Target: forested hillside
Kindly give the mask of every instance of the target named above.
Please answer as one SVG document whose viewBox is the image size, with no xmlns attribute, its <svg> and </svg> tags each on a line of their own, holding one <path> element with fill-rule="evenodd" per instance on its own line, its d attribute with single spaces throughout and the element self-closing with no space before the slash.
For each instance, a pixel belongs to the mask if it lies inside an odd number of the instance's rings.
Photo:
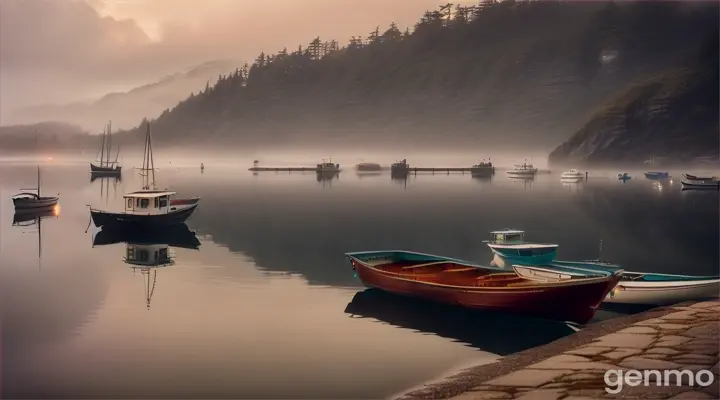
<svg viewBox="0 0 720 400">
<path fill-rule="evenodd" d="M 302 45 L 260 54 L 257 59 L 215 82 L 159 115 L 146 115 L 152 120 L 157 146 L 247 148 L 260 144 L 382 145 L 390 149 L 421 147 L 475 148 L 551 150 L 568 139 L 622 89 L 679 66 L 698 50 L 710 32 L 717 32 L 718 2 L 646 1 L 619 2 L 487 1 L 471 7 L 449 5 L 425 13 L 414 27 L 371 27 L 342 46 L 336 39 L 315 38 Z M 118 142 L 142 143 L 143 125 L 117 137 Z"/>
<path fill-rule="evenodd" d="M 448 6 L 426 13 L 412 29 L 402 30 L 395 26 L 352 38 L 346 47 L 318 38 L 296 49 L 260 54 L 252 65 L 241 68 L 159 116 L 154 127 L 156 134 L 179 144 L 240 144 L 292 142 L 300 143 L 317 137 L 327 141 L 436 144 L 441 143 L 516 146 L 520 143 L 550 150 L 579 130 L 596 109 L 626 85 L 678 64 L 717 26 L 717 2 L 585 2 L 505 1 L 484 3 L 475 7 Z"/>
<path fill-rule="evenodd" d="M 554 164 L 575 164 L 640 163 L 653 157 L 663 157 L 667 163 L 690 163 L 697 157 L 720 158 L 719 111 L 718 89 L 720 85 L 719 72 L 719 30 L 709 35 L 702 50 L 688 60 L 686 64 L 666 71 L 631 87 L 610 102 L 601 110 L 580 130 L 567 141 L 550 154 L 549 161 Z"/>
</svg>

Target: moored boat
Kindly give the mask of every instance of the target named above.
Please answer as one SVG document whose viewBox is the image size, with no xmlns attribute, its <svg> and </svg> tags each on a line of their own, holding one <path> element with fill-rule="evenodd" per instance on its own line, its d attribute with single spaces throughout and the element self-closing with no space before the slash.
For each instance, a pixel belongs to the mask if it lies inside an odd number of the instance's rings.
<svg viewBox="0 0 720 400">
<path fill-rule="evenodd" d="M 155 190 L 154 185 L 154 164 L 152 152 L 152 142 L 150 134 L 150 126 L 148 122 L 146 131 L 145 152 L 143 158 L 143 165 L 141 174 L 146 181 L 141 190 L 128 193 L 123 196 L 124 210 L 116 212 L 90 208 L 91 217 L 95 226 L 105 229 L 149 230 L 158 229 L 165 229 L 169 226 L 181 224 L 185 222 L 197 208 L 200 201 L 200 197 L 186 198 L 175 198 L 176 192 L 165 190 Z"/>
<path fill-rule="evenodd" d="M 406 159 L 403 159 L 403 160 L 396 162 L 391 165 L 391 173 L 395 174 L 406 173 L 410 170 L 410 165 L 408 164 Z"/>
<path fill-rule="evenodd" d="M 29 189 L 20 189 L 28 191 L 34 190 L 38 193 L 22 192 L 13 196 L 12 197 L 13 204 L 16 210 L 16 211 L 25 210 L 29 210 L 51 208 L 57 204 L 59 200 L 59 194 L 56 196 L 41 196 L 40 189 L 41 185 L 40 174 L 40 169 L 38 166 L 37 171 L 37 188 Z"/>
<path fill-rule="evenodd" d="M 667 172 L 645 172 L 644 174 L 647 179 L 655 180 L 658 179 L 665 179 L 669 178 L 669 173 Z"/>
<path fill-rule="evenodd" d="M 631 179 L 631 176 L 626 173 L 621 173 L 617 175 L 618 179 L 619 180 L 626 181 Z"/>
<path fill-rule="evenodd" d="M 534 177 L 539 170 L 532 165 L 534 164 L 528 164 L 526 159 L 523 164 L 518 164 L 514 165 L 513 169 L 506 171 L 509 177 Z"/>
<path fill-rule="evenodd" d="M 99 166 L 91 162 L 90 165 L 91 174 L 102 176 L 121 176 L 122 167 L 118 163 L 117 159 L 118 159 L 120 149 L 118 148 L 115 159 L 114 161 L 110 161 L 111 143 L 112 138 L 111 131 L 111 125 L 109 122 L 102 135 L 102 141 L 101 148 L 98 155 Z"/>
<path fill-rule="evenodd" d="M 363 162 L 365 163 L 360 163 L 356 165 L 356 170 L 360 172 L 377 172 L 382 170 L 382 168 L 380 164 L 375 163 L 371 163 Z"/>
<path fill-rule="evenodd" d="M 718 179 L 714 176 L 708 175 L 693 175 L 684 173 L 682 174 L 687 180 L 692 181 L 707 181 L 716 180 Z"/>
<path fill-rule="evenodd" d="M 720 276 L 697 276 L 623 271 L 622 276 L 618 284 L 604 301 L 608 303 L 646 305 L 653 305 L 657 306 L 673 304 L 682 302 L 718 298 L 720 294 Z M 555 261 L 547 267 L 564 271 L 572 271 L 589 276 L 601 276 L 623 269 L 616 265 L 599 261 L 570 262 L 562 261 Z"/>
<path fill-rule="evenodd" d="M 695 276 L 645 273 L 629 272 L 624 272 L 620 282 L 608 295 L 604 302 L 613 303 L 648 305 L 667 305 L 690 301 L 695 301 L 718 298 L 720 291 L 720 276 Z"/>
<path fill-rule="evenodd" d="M 506 229 L 490 232 L 493 239 L 485 242 L 494 254 L 509 263 L 520 264 L 540 265 L 549 263 L 556 258 L 557 244 L 530 242 L 525 241 L 524 237 L 525 232 L 520 230 Z"/>
<path fill-rule="evenodd" d="M 566 171 L 561 174 L 561 180 L 566 181 L 578 181 L 583 179 L 585 175 L 575 169 L 571 169 L 567 171 Z"/>
<path fill-rule="evenodd" d="M 99 227 L 117 229 L 151 229 L 170 226 L 184 223 L 198 207 L 199 198 L 183 199 L 175 199 L 176 192 L 160 190 L 141 190 L 123 195 L 125 206 L 124 211 L 113 212 L 90 208 L 92 220 L 95 226 Z"/>
<path fill-rule="evenodd" d="M 471 176 L 478 177 L 488 177 L 493 175 L 495 171 L 493 164 L 489 160 L 487 161 L 483 160 L 477 164 L 473 165 L 470 170 Z"/>
<path fill-rule="evenodd" d="M 334 164 L 331 159 L 332 158 L 327 158 L 323 159 L 322 163 L 317 164 L 316 171 L 316 172 L 321 173 L 327 173 L 340 172 L 340 165 L 338 164 Z"/>
<path fill-rule="evenodd" d="M 716 180 L 681 180 L 683 190 L 693 189 L 697 190 L 698 189 L 707 189 L 716 190 L 720 189 L 720 181 Z"/>
<path fill-rule="evenodd" d="M 556 279 L 538 278 L 523 275 L 522 266 L 517 269 L 505 270 L 484 266 L 443 257 L 404 251 L 365 252 L 346 253 L 360 280 L 367 286 L 398 294 L 424 298 L 444 303 L 460 305 L 465 307 L 530 315 L 582 324 L 590 320 L 602 301 L 620 279 L 621 271 L 606 275 L 591 277 L 567 274 Z"/>
</svg>

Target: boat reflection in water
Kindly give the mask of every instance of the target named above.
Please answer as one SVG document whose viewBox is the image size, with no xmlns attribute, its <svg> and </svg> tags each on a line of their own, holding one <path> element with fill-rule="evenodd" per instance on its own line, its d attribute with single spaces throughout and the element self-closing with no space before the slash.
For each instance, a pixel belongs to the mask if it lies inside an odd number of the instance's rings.
<svg viewBox="0 0 720 400">
<path fill-rule="evenodd" d="M 35 209 L 19 210 L 16 211 L 13 217 L 13 226 L 29 226 L 39 224 L 43 218 L 58 217 L 60 212 L 60 207 L 56 204 L 49 207 Z"/>
<path fill-rule="evenodd" d="M 478 349 L 502 356 L 511 354 L 551 342 L 575 332 L 568 324 L 558 321 L 487 311 L 470 309 L 387 293 L 376 289 L 367 289 L 355 294 L 352 300 L 345 309 L 345 313 L 362 318 L 373 318 L 381 322 L 403 328 L 436 335 L 465 343 Z M 526 336 L 517 332 L 533 332 Z"/>
<path fill-rule="evenodd" d="M 93 246 L 110 245 L 124 242 L 126 246 L 125 256 L 122 261 L 131 266 L 133 272 L 140 271 L 145 280 L 145 288 L 146 306 L 149 311 L 156 283 L 158 269 L 174 265 L 175 259 L 171 247 L 190 249 L 198 249 L 201 244 L 197 238 L 195 232 L 189 230 L 186 225 L 182 224 L 160 231 L 106 231 L 102 230 L 93 238 Z"/>
</svg>

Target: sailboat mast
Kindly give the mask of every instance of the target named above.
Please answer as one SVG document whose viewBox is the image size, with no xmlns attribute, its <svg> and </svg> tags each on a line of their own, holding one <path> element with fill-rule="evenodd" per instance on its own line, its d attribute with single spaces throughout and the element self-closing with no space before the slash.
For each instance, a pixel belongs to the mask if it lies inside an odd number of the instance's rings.
<svg viewBox="0 0 720 400">
<path fill-rule="evenodd" d="M 148 155 L 149 161 L 149 165 L 152 171 L 152 180 L 153 188 L 154 190 L 155 181 L 155 177 L 154 158 L 152 152 L 152 140 L 150 132 L 150 127 L 148 123 L 148 148 L 149 150 Z"/>
<path fill-rule="evenodd" d="M 106 135 L 107 125 L 104 129 L 102 136 L 102 140 L 100 158 L 100 165 L 102 168 L 103 164 L 104 156 L 106 144 Z"/>
<path fill-rule="evenodd" d="M 40 190 L 40 168 L 38 165 L 37 170 L 37 185 L 38 197 L 42 196 L 41 195 Z"/>
<path fill-rule="evenodd" d="M 110 164 L 110 160 L 111 140 L 111 120 L 108 124 L 107 145 L 107 158 L 106 165 L 109 166 Z"/>
</svg>

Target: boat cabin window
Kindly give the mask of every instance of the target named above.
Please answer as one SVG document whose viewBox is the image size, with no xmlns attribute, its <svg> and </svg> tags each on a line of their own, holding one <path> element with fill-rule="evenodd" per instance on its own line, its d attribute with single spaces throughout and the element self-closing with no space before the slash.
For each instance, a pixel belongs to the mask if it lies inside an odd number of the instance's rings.
<svg viewBox="0 0 720 400">
<path fill-rule="evenodd" d="M 167 207 L 168 203 L 168 197 L 166 196 L 161 196 L 159 200 L 159 207 L 162 208 Z"/>
<path fill-rule="evenodd" d="M 499 233 L 495 234 L 495 241 L 502 242 L 516 242 L 523 241 L 523 234 L 519 233 L 508 234 L 504 233 Z"/>
<path fill-rule="evenodd" d="M 154 198 L 154 208 L 158 208 L 159 204 L 159 198 L 155 197 L 157 198 Z"/>
<path fill-rule="evenodd" d="M 127 207 L 128 209 L 132 209 L 133 207 L 133 202 L 132 198 L 128 198 L 127 201 Z"/>
<path fill-rule="evenodd" d="M 150 203 L 150 200 L 147 198 L 142 198 L 138 199 L 138 206 L 141 208 L 148 208 Z"/>
<path fill-rule="evenodd" d="M 505 240 L 508 241 L 522 241 L 523 239 L 523 235 L 521 234 L 506 234 L 505 236 Z"/>
</svg>

